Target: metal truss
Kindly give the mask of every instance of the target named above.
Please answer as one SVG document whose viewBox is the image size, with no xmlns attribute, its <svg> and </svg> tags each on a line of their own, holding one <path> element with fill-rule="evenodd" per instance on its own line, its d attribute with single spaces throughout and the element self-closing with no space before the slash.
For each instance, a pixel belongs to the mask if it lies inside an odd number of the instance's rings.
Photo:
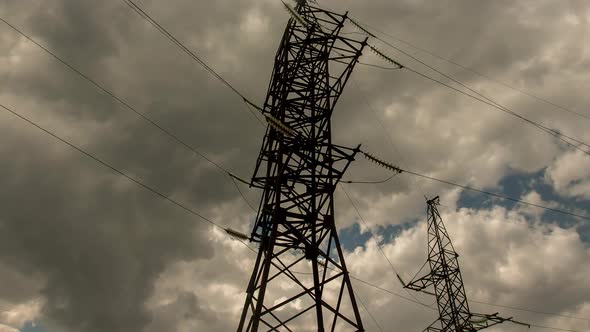
<svg viewBox="0 0 590 332">
<path fill-rule="evenodd" d="M 519 324 L 528 325 L 513 320 L 512 318 L 501 318 L 498 313 L 487 314 L 472 313 L 469 308 L 458 261 L 458 255 L 454 249 L 447 231 L 437 208 L 439 204 L 439 196 L 427 201 L 428 227 L 428 257 L 427 262 L 431 268 L 429 273 L 408 283 L 405 287 L 413 290 L 435 295 L 438 306 L 439 318 L 424 330 L 428 332 L 473 332 L 508 321 Z M 434 294 L 425 289 L 434 286 Z"/>
<path fill-rule="evenodd" d="M 301 0 L 295 8 L 287 7 L 293 16 L 286 28 L 276 58 L 263 112 L 269 124 L 265 134 L 251 184 L 264 190 L 250 240 L 259 243 L 258 254 L 248 287 L 246 299 L 237 331 L 292 331 L 295 325 L 298 331 L 364 331 L 335 225 L 333 193 L 337 184 L 359 150 L 333 144 L 331 138 L 331 115 L 366 42 L 338 36 L 346 17 L 311 5 Z"/>
</svg>

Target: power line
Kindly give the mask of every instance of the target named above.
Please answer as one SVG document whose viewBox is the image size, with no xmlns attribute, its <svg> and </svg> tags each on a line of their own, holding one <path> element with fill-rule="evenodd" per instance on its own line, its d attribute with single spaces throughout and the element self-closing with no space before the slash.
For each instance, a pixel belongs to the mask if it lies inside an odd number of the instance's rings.
<svg viewBox="0 0 590 332">
<path fill-rule="evenodd" d="M 353 24 L 363 31 L 369 36 L 374 38 L 382 42 L 397 51 L 407 56 L 430 69 L 481 97 L 481 98 L 476 97 L 452 86 L 417 71 L 404 65 L 402 67 L 407 70 L 440 84 L 493 107 L 518 118 L 559 139 L 569 145 L 590 156 L 590 152 L 587 151 L 564 139 L 564 137 L 589 148 L 590 146 L 586 143 L 540 124 L 521 115 L 511 110 L 495 101 L 445 73 L 426 63 L 413 55 L 378 37 L 367 30 L 354 20 L 349 19 Z M 378 53 L 381 53 L 378 51 L 369 45 L 369 47 Z"/>
<path fill-rule="evenodd" d="M 371 287 L 384 292 L 395 296 L 414 303 L 419 304 L 423 306 L 428 309 L 436 311 L 437 309 L 433 308 L 421 303 L 415 301 L 411 299 L 399 294 L 385 288 L 379 286 L 370 282 L 357 278 L 353 276 L 349 275 L 350 278 Z M 556 330 L 558 331 L 579 332 L 575 330 L 566 329 L 535 324 L 529 324 L 533 327 Z M 469 301 L 472 302 L 477 302 L 475 301 Z"/>
<path fill-rule="evenodd" d="M 384 331 L 383 329 L 371 312 L 369 310 L 362 299 L 358 293 L 357 294 L 356 296 L 359 301 L 361 305 L 370 317 L 374 323 L 377 327 L 379 331 L 383 332 Z"/>
<path fill-rule="evenodd" d="M 132 0 L 121 0 L 141 17 L 149 23 L 184 52 L 199 64 L 208 72 L 230 89 L 243 100 L 246 105 L 248 110 L 264 128 L 265 127 L 264 123 L 257 117 L 256 113 L 251 110 L 249 106 L 252 106 L 261 111 L 263 110 L 254 103 L 227 81 L 203 60 L 180 41 Z"/>
<path fill-rule="evenodd" d="M 74 149 L 99 163 L 124 177 L 147 190 L 174 204 L 201 219 L 210 223 L 215 226 L 225 230 L 225 228 L 195 211 L 178 202 L 170 197 L 162 193 L 140 181 L 130 176 L 104 161 L 79 147 L 69 142 L 50 131 L 42 127 L 25 117 L 17 113 L 11 109 L 5 106 L 0 104 L 1 107 L 26 122 L 58 140 Z M 565 331 L 574 331 L 537 325 L 532 324 L 534 326 L 544 328 L 555 329 Z M 371 284 L 357 278 L 351 277 L 352 279 L 377 287 Z M 251 250 L 253 249 L 242 241 L 239 241 Z M 229 172 L 218 166 L 220 168 L 231 175 Z M 388 293 L 395 294 L 395 293 L 388 291 Z M 215 164 L 213 161 L 209 160 L 211 163 Z M 425 305 L 424 304 L 417 302 L 419 304 Z M 203 158 L 208 159 L 203 156 Z M 386 289 L 378 288 L 384 290 Z"/>
<path fill-rule="evenodd" d="M 145 114 L 141 112 L 118 96 L 113 91 L 109 90 L 88 75 L 83 72 L 72 65 L 52 51 L 35 40 L 30 36 L 1 17 L 0 20 L 16 32 L 38 47 L 68 68 L 81 77 L 86 80 L 113 99 L 125 108 L 139 116 L 142 119 L 168 136 L 178 143 L 205 160 L 227 175 L 229 175 L 233 183 L 233 178 L 237 177 L 218 163 L 187 143 L 178 136 L 160 125 L 155 121 Z M 248 205 L 250 205 L 243 195 L 238 189 L 240 194 Z M 243 181 L 239 178 L 236 179 Z"/>
<path fill-rule="evenodd" d="M 352 279 L 369 286 L 387 293 L 395 296 L 422 306 L 428 308 L 428 309 L 436 311 L 437 309 L 431 307 L 425 304 L 402 295 L 387 289 L 374 284 L 359 278 L 353 276 L 349 274 L 349 277 Z"/>
<path fill-rule="evenodd" d="M 495 193 L 490 192 L 459 184 L 449 181 L 436 178 L 415 172 L 398 167 L 377 158 L 363 151 L 361 151 L 367 158 L 382 167 L 395 172 L 402 173 L 404 172 L 416 176 L 454 186 L 464 189 L 484 194 L 498 198 L 515 202 L 559 213 L 588 220 L 590 220 L 590 217 L 553 208 L 525 201 L 515 198 Z"/>
<path fill-rule="evenodd" d="M 399 70 L 403 68 L 398 67 L 387 67 L 379 65 L 358 61 L 358 64 L 370 67 L 372 67 L 387 70 Z"/>
<path fill-rule="evenodd" d="M 152 187 L 139 180 L 134 178 L 103 160 L 80 147 L 77 146 L 54 133 L 46 129 L 1 103 L 0 105 L 3 109 L 54 138 L 73 149 L 124 177 L 130 181 L 177 206 L 216 227 L 225 231 L 226 228 L 183 204 L 164 194 Z M 363 280 L 352 276 L 350 278 L 358 281 L 391 294 L 434 310 L 434 309 L 418 301 L 416 301 Z M 242 241 L 239 242 L 251 250 L 249 251 L 255 252 L 255 250 Z M 556 329 L 554 328 L 530 324 L 533 326 L 545 328 Z M 558 329 L 556 330 L 569 331 L 573 331 L 571 330 Z"/>
<path fill-rule="evenodd" d="M 586 320 L 590 320 L 590 319 L 553 313 L 538 311 L 522 308 L 513 307 L 500 305 L 479 301 L 469 301 L 475 303 L 484 304 L 511 309 L 526 311 L 540 314 L 551 315 L 569 318 L 579 319 Z M 382 180 L 374 181 L 340 181 L 346 183 L 373 184 L 377 184 L 386 182 L 390 180 L 394 177 L 400 173 L 395 173 L 390 176 Z M 366 226 L 366 221 L 365 223 L 355 206 L 354 203 L 349 195 L 347 196 L 353 206 L 357 211 L 357 213 Z M 371 105 L 365 95 L 365 100 L 374 115 L 377 116 L 376 112 Z M 538 325 L 532 324 L 533 326 L 558 330 L 563 330 L 563 329 L 558 328 L 546 327 Z M 389 134 L 388 138 L 395 149 L 395 145 L 392 138 Z M 377 121 L 383 130 L 388 133 L 383 126 L 380 120 Z M 397 294 L 393 293 L 393 295 L 399 296 L 407 300 L 412 300 Z M 424 304 L 418 301 L 411 301 L 419 304 L 424 305 Z M 389 293 L 392 293 L 379 287 L 378 288 Z M 376 287 L 373 284 L 367 283 L 373 287 Z M 386 68 L 389 69 L 398 69 L 397 67 L 395 68 Z M 345 192 L 347 194 L 344 188 L 342 188 Z M 430 307 L 426 305 L 426 307 L 432 308 Z M 569 330 L 564 330 L 565 331 L 571 331 Z"/>
<path fill-rule="evenodd" d="M 340 181 L 341 183 L 354 184 L 379 184 L 387 182 L 394 178 L 397 174 L 394 174 L 382 180 L 369 181 L 351 180 L 344 180 Z"/>
<path fill-rule="evenodd" d="M 367 105 L 377 119 L 377 121 L 385 133 L 387 133 L 389 138 L 390 142 L 395 149 L 396 147 L 394 142 L 389 132 L 385 128 L 379 118 L 376 111 L 370 103 L 368 98 L 358 86 L 357 87 L 363 94 L 363 96 Z M 392 175 L 382 180 L 374 181 L 340 181 L 343 183 L 348 183 L 350 184 L 354 183 L 361 184 L 378 184 L 387 182 L 400 173 L 394 172 Z M 344 189 L 344 187 L 342 187 L 349 200 L 353 206 L 357 211 L 357 213 L 367 228 L 366 223 L 363 219 L 351 198 Z M 492 305 L 505 308 L 516 309 L 513 307 L 504 306 L 500 305 L 496 305 L 479 301 L 470 301 L 476 303 Z M 520 308 L 520 310 L 538 313 L 545 314 L 551 314 L 553 313 L 548 313 L 531 310 Z M 558 314 L 553 314 L 553 315 L 572 318 L 585 319 L 576 317 Z M 397 151 L 399 155 L 399 151 Z"/>
<path fill-rule="evenodd" d="M 365 92 L 354 80 L 353 83 L 361 93 L 366 104 L 373 115 L 376 121 L 389 141 L 390 144 L 400 160 L 400 164 L 405 167 L 405 159 L 402 155 L 396 144 L 394 139 L 390 131 L 388 131 L 384 124 L 385 122 L 381 117 Z M 371 184 L 372 183 L 377 184 L 386 182 L 392 179 L 396 175 L 400 173 L 394 173 L 388 178 L 384 179 L 380 181 L 342 181 L 348 183 Z M 418 187 L 422 190 L 422 184 L 419 182 L 417 182 Z M 422 195 L 426 196 L 425 194 Z"/>
<path fill-rule="evenodd" d="M 569 139 L 575 142 L 590 148 L 590 145 L 584 142 L 550 128 L 535 122 L 524 117 L 516 113 L 511 111 L 503 106 L 494 102 L 494 101 L 489 102 L 484 99 L 479 98 L 454 87 L 441 81 L 406 66 L 405 69 L 416 74 L 467 96 L 488 105 L 498 109 L 504 112 L 512 115 L 524 121 L 553 136 L 562 141 L 568 145 L 590 156 L 590 152 L 581 148 L 578 146 L 564 139 L 564 137 Z"/>
<path fill-rule="evenodd" d="M 153 120 L 143 113 L 139 111 L 109 90 L 104 87 L 95 80 L 90 77 L 76 68 L 47 48 L 36 41 L 31 37 L 2 18 L 0 16 L 0 20 L 18 33 L 50 55 L 61 63 L 105 93 L 120 104 L 140 117 L 144 120 L 164 133 L 176 141 L 204 159 L 225 173 L 229 172 L 228 171 L 208 157 L 182 140 L 174 134 L 161 126 Z"/>
<path fill-rule="evenodd" d="M 362 24 L 383 35 L 391 38 L 429 55 L 454 65 L 496 83 L 513 90 L 559 109 L 560 110 L 574 114 L 590 120 L 590 116 L 577 112 L 546 99 L 527 91 L 520 89 L 494 78 L 466 66 L 460 64 L 447 58 L 440 56 L 435 53 L 424 48 L 388 33 L 363 22 Z"/>
<path fill-rule="evenodd" d="M 414 303 L 418 304 L 428 309 L 436 311 L 436 309 L 407 297 L 382 287 L 370 282 L 364 280 L 350 275 L 350 278 L 371 287 L 384 292 Z M 506 306 L 498 305 L 477 301 L 470 300 L 469 302 L 484 304 L 486 304 L 509 309 L 519 310 L 547 315 L 558 316 L 578 319 L 587 320 L 589 319 L 577 317 L 564 315 L 554 313 L 536 311 L 528 309 Z M 532 326 L 541 328 L 550 329 L 561 331 L 577 332 L 578 331 L 565 329 L 534 324 L 529 324 Z"/>
<path fill-rule="evenodd" d="M 381 245 L 374 235 L 367 223 L 360 213 L 360 212 L 356 205 L 342 184 L 340 186 L 359 217 L 363 224 L 367 229 L 371 237 L 377 246 L 379 250 L 388 263 L 391 269 L 401 283 L 401 279 L 398 272 L 393 265 L 391 261 L 386 254 L 383 249 Z M 413 298 L 415 302 L 425 305 L 420 301 L 407 289 L 405 289 L 408 294 Z"/>
<path fill-rule="evenodd" d="M 590 156 L 590 152 L 581 148 L 578 146 L 564 139 L 565 137 L 586 146 L 590 147 L 590 145 L 571 137 L 539 124 L 521 116 L 513 112 L 505 110 L 491 102 L 485 100 L 472 95 L 443 82 L 406 66 L 405 69 L 418 75 L 458 92 L 483 103 L 515 116 L 520 118 L 525 121 L 533 125 L 539 129 L 553 136 L 558 139 L 577 150 L 578 150 L 585 154 Z"/>
<path fill-rule="evenodd" d="M 394 273 L 394 274 L 399 275 L 399 274 L 385 253 L 377 239 L 375 237 L 365 220 L 360 213 L 360 212 L 356 205 L 342 184 L 340 184 L 340 187 L 356 212 L 363 224 L 367 229 L 367 230 L 371 236 L 371 237 L 377 246 L 379 250 L 386 260 Z"/>
<path fill-rule="evenodd" d="M 103 160 L 80 147 L 73 144 L 61 137 L 20 114 L 8 107 L 0 103 L 0 107 L 40 130 L 72 148 L 82 154 L 106 167 L 124 177 L 130 181 L 177 206 L 218 228 L 224 230 L 226 229 L 214 221 L 202 215 L 194 210 L 166 195 L 156 189 L 133 177 L 115 167 Z"/>
<path fill-rule="evenodd" d="M 239 186 L 236 182 L 235 178 L 234 178 L 233 174 L 229 176 L 236 189 L 242 198 L 243 200 L 247 205 L 253 212 L 257 213 L 257 209 L 254 208 L 250 203 L 239 187 Z"/>
<path fill-rule="evenodd" d="M 557 316 L 567 318 L 588 321 L 590 321 L 590 318 L 579 317 L 577 316 L 567 315 L 556 313 L 536 310 L 504 305 L 496 304 L 480 301 L 470 300 L 470 302 L 486 305 L 491 306 L 505 308 L 515 310 L 523 311 L 537 314 Z"/>
<path fill-rule="evenodd" d="M 533 327 L 535 327 L 545 329 L 550 329 L 560 331 L 575 332 L 579 332 L 576 330 L 566 329 L 554 327 L 547 326 L 534 324 L 529 324 Z"/>
</svg>

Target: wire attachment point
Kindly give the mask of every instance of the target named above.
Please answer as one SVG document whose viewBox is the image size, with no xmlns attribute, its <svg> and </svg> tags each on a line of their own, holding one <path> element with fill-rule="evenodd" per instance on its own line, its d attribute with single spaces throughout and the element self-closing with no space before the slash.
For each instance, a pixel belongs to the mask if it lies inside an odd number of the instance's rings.
<svg viewBox="0 0 590 332">
<path fill-rule="evenodd" d="M 348 18 L 349 21 L 359 30 L 363 32 L 367 35 L 374 38 L 377 38 L 374 34 L 370 32 L 353 19 L 352 18 Z"/>
<path fill-rule="evenodd" d="M 399 174 L 403 172 L 403 170 L 398 167 L 386 162 L 381 160 L 366 152 L 362 151 L 361 151 L 365 157 L 366 158 L 371 161 L 384 168 Z"/>
<path fill-rule="evenodd" d="M 265 118 L 269 125 L 281 133 L 285 136 L 287 136 L 291 137 L 295 136 L 295 131 L 281 121 L 272 116 L 268 114 L 264 114 Z"/>
<path fill-rule="evenodd" d="M 395 65 L 399 69 L 405 68 L 404 67 L 404 66 L 391 58 L 375 47 L 370 44 L 367 44 L 367 45 L 370 49 L 371 50 L 380 57 L 389 62 Z"/>
<path fill-rule="evenodd" d="M 234 230 L 230 228 L 225 228 L 226 233 L 232 237 L 238 239 L 238 240 L 249 241 L 250 239 L 248 236 L 240 232 Z"/>
</svg>

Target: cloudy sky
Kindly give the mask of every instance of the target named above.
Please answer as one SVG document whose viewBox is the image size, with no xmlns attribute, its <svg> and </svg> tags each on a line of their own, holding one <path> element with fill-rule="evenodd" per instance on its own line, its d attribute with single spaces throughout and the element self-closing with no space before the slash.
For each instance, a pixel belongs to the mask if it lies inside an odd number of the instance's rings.
<svg viewBox="0 0 590 332">
<path fill-rule="evenodd" d="M 4 111 L 0 115 L 0 207 L 0 332 L 26 332 L 235 331 L 254 257 L 249 250 L 210 225 L 158 197 Z M 385 253 L 403 277 L 410 279 L 426 259 L 425 196 L 441 195 L 441 212 L 457 250 L 473 311 L 511 316 L 529 323 L 577 331 L 590 331 L 590 222 L 465 192 L 459 189 L 402 174 L 380 185 L 345 185 L 368 227 L 363 224 L 340 188 L 336 191 L 337 220 L 352 276 L 406 296 L 369 234 L 369 228 L 377 235 Z M 389 71 L 358 65 L 333 115 L 334 140 L 342 145 L 364 144 L 365 149 L 408 169 L 584 215 L 590 206 L 590 158 L 520 120 L 405 70 Z M 134 107 L 223 166 L 246 178 L 251 175 L 264 131 L 237 97 L 119 0 L 0 0 L 0 16 Z M 350 15 L 375 28 L 578 113 L 590 116 L 590 50 L 586 44 L 590 30 L 590 4 L 587 0 L 455 1 L 382 0 L 360 1 L 320 0 L 320 4 Z M 4 24 L 0 23 L 0 102 L 91 153 L 219 223 L 248 233 L 253 214 L 226 175 L 137 116 Z M 138 4 L 245 94 L 260 104 L 264 97 L 276 49 L 289 16 L 279 0 L 156 1 L 138 0 Z M 519 113 L 585 142 L 590 142 L 589 120 L 547 104 L 412 48 L 391 38 L 390 42 Z M 420 331 L 434 320 L 437 312 L 356 281 L 355 291 L 382 328 L 393 331 Z M 347 180 L 380 180 L 389 174 L 360 157 L 349 169 Z M 372 43 L 407 66 L 448 83 L 434 72 L 374 39 Z M 545 315 L 477 303 L 483 302 L 561 314 Z M 241 186 L 249 203 L 256 205 L 260 193 Z M 527 331 L 519 325 L 502 325 L 489 332 Z M 368 331 L 380 331 L 365 310 L 362 315 Z M 388 65 L 366 51 L 362 62 Z M 416 295 L 429 306 L 434 300 L 426 295 Z"/>
</svg>

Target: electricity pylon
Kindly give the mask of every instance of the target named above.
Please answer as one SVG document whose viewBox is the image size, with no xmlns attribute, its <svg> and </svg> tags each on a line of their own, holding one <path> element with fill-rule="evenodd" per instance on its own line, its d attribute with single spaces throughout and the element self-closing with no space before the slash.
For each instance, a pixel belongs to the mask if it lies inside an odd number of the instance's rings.
<svg viewBox="0 0 590 332">
<path fill-rule="evenodd" d="M 259 243 L 258 254 L 247 290 L 246 299 L 237 331 L 292 331 L 294 325 L 298 331 L 364 331 L 335 225 L 333 193 L 338 182 L 359 150 L 347 148 L 333 144 L 331 136 L 331 116 L 335 105 L 367 41 L 360 41 L 339 36 L 346 17 L 311 5 L 305 1 L 299 1 L 295 8 L 285 4 L 292 16 L 287 26 L 277 53 L 263 112 L 268 124 L 252 180 L 253 186 L 264 190 L 250 240 Z"/>
<path fill-rule="evenodd" d="M 487 314 L 472 313 L 469 308 L 459 266 L 458 255 L 455 251 L 450 238 L 437 208 L 439 204 L 439 196 L 427 201 L 427 209 L 428 219 L 427 223 L 428 235 L 428 257 L 427 262 L 430 266 L 430 272 L 424 276 L 413 280 L 404 287 L 417 291 L 421 291 L 435 296 L 438 306 L 439 318 L 424 330 L 428 332 L 473 332 L 508 321 L 523 325 L 528 325 L 509 318 L 501 318 L 498 313 Z M 434 293 L 427 291 L 430 286 L 434 286 Z"/>
</svg>

